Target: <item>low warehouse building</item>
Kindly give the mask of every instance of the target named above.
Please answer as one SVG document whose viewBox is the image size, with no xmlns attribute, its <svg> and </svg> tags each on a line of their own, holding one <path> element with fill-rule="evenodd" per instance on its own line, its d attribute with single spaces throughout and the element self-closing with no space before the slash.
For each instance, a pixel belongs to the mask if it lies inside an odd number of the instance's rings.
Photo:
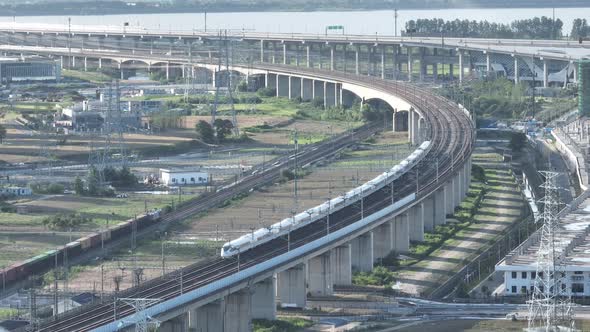
<svg viewBox="0 0 590 332">
<path fill-rule="evenodd" d="M 160 175 L 161 183 L 168 186 L 189 185 L 198 185 L 207 184 L 209 181 L 209 174 L 205 172 L 198 170 L 184 170 L 180 169 L 176 170 L 166 169 L 160 169 Z"/>
</svg>

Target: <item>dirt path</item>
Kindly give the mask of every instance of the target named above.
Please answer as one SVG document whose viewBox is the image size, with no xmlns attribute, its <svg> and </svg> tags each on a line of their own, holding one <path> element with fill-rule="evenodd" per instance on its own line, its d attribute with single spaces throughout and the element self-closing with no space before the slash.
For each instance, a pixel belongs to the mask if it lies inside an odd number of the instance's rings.
<svg viewBox="0 0 590 332">
<path fill-rule="evenodd" d="M 427 258 L 410 267 L 403 269 L 399 275 L 400 287 L 403 292 L 414 295 L 423 295 L 427 294 L 448 279 L 463 266 L 463 262 L 474 255 L 491 239 L 498 235 L 508 226 L 520 218 L 520 210 L 523 204 L 520 194 L 508 169 L 500 160 L 498 155 L 485 155 L 474 155 L 474 163 L 479 164 L 485 168 L 488 181 L 488 189 L 479 211 L 475 217 L 476 222 L 457 234 L 453 239 L 449 240 L 440 248 L 434 252 Z"/>
</svg>

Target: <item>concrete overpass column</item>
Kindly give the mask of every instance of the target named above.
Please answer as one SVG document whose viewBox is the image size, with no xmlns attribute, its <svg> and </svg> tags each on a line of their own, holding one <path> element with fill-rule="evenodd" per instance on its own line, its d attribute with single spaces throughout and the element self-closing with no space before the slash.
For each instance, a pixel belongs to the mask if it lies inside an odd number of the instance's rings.
<svg viewBox="0 0 590 332">
<path fill-rule="evenodd" d="M 260 62 L 263 63 L 264 63 L 264 41 L 262 38 L 260 41 Z"/>
<path fill-rule="evenodd" d="M 434 222 L 435 226 L 445 224 L 446 220 L 445 197 L 444 198 L 445 193 L 443 189 L 442 188 L 433 193 L 434 197 L 434 207 L 433 211 L 434 213 Z"/>
<path fill-rule="evenodd" d="M 311 66 L 311 61 L 310 48 L 310 44 L 306 45 L 306 65 L 309 69 Z"/>
<path fill-rule="evenodd" d="M 519 67 L 518 56 L 516 55 L 514 55 L 514 82 L 515 84 L 519 84 L 520 79 L 519 75 L 520 75 Z"/>
<path fill-rule="evenodd" d="M 573 71 L 573 81 L 574 83 L 578 83 L 578 67 L 577 63 L 574 62 Z"/>
<path fill-rule="evenodd" d="M 122 67 L 122 63 L 119 62 L 118 64 L 118 68 L 120 73 L 120 79 L 123 80 L 124 78 L 124 71 Z"/>
<path fill-rule="evenodd" d="M 335 52 L 335 45 L 331 45 L 330 50 L 330 70 L 332 70 L 332 71 L 336 70 L 335 65 L 335 60 L 334 56 Z"/>
<path fill-rule="evenodd" d="M 449 78 L 451 81 L 454 80 L 454 65 L 451 63 L 449 63 Z"/>
<path fill-rule="evenodd" d="M 222 299 L 202 306 L 189 311 L 188 327 L 190 332 L 191 331 L 223 332 L 223 316 L 224 300 Z"/>
<path fill-rule="evenodd" d="M 279 301 L 282 305 L 293 305 L 299 308 L 305 308 L 306 304 L 306 285 L 305 287 L 306 275 L 305 264 L 300 264 L 277 274 L 277 294 Z"/>
<path fill-rule="evenodd" d="M 396 132 L 396 116 L 397 112 L 396 109 L 393 109 L 392 116 L 392 132 Z"/>
<path fill-rule="evenodd" d="M 62 56 L 60 56 L 60 68 L 63 69 L 64 67 L 64 57 Z"/>
<path fill-rule="evenodd" d="M 324 109 L 326 109 L 328 108 L 328 104 L 327 87 L 328 82 L 323 82 L 323 93 L 324 105 Z"/>
<path fill-rule="evenodd" d="M 302 98 L 304 101 L 308 101 L 313 100 L 314 96 L 313 95 L 313 82 L 314 84 L 313 80 L 309 79 L 302 78 L 301 84 L 302 86 Z"/>
<path fill-rule="evenodd" d="M 419 58 L 420 66 L 420 70 L 419 75 L 420 81 L 424 81 L 425 79 L 426 74 L 426 70 L 425 53 L 426 49 L 422 47 L 422 48 L 419 49 L 420 53 L 420 60 Z"/>
<path fill-rule="evenodd" d="M 434 230 L 435 226 L 434 209 L 434 195 L 431 195 L 423 200 L 423 202 L 421 202 L 423 212 L 424 220 L 424 230 L 429 232 Z"/>
<path fill-rule="evenodd" d="M 463 183 L 462 178 L 460 174 L 456 174 L 458 175 L 453 178 L 453 195 L 455 203 L 455 207 L 459 206 L 463 200 L 463 194 L 462 196 L 463 188 Z"/>
<path fill-rule="evenodd" d="M 392 222 L 386 222 L 376 228 L 373 232 L 373 257 L 375 261 L 379 261 L 381 259 L 386 257 L 394 248 L 394 226 Z"/>
<path fill-rule="evenodd" d="M 161 323 L 158 329 L 158 331 L 167 332 L 182 332 L 187 331 L 188 323 L 188 313 L 184 313 L 178 316 L 177 316 L 172 319 L 165 321 Z"/>
<path fill-rule="evenodd" d="M 404 213 L 394 218 L 394 224 L 395 242 L 394 240 L 395 252 L 399 253 L 409 252 L 409 236 L 410 238 L 409 229 L 409 222 L 408 213 Z"/>
<path fill-rule="evenodd" d="M 437 81 L 438 77 L 438 65 L 439 64 L 435 63 L 433 64 L 432 65 L 432 69 L 433 77 L 434 81 Z M 444 67 L 444 64 L 443 65 Z"/>
<path fill-rule="evenodd" d="M 98 68 L 101 69 L 102 69 L 102 58 L 99 58 L 98 61 Z"/>
<path fill-rule="evenodd" d="M 74 69 L 76 66 L 76 57 L 74 56 L 73 55 L 70 59 L 71 63 L 71 68 L 69 69 Z"/>
<path fill-rule="evenodd" d="M 454 211 L 455 206 L 456 208 L 455 201 L 453 191 L 454 185 L 453 187 L 453 182 L 451 179 L 451 181 L 447 183 L 444 187 L 444 193 L 446 206 L 445 211 L 448 213 L 453 213 Z"/>
<path fill-rule="evenodd" d="M 385 46 L 381 46 L 381 78 L 384 79 L 385 79 Z"/>
<path fill-rule="evenodd" d="M 413 132 L 414 132 L 413 136 L 414 140 L 414 144 L 417 145 L 421 144 L 420 139 L 421 128 L 420 121 L 420 114 L 416 112 L 414 112 L 414 125 Z"/>
<path fill-rule="evenodd" d="M 355 71 L 356 75 L 359 75 L 360 73 L 360 46 L 358 45 L 356 46 L 355 55 Z"/>
<path fill-rule="evenodd" d="M 284 41 L 283 43 L 283 64 L 288 64 L 287 47 L 287 45 Z"/>
<path fill-rule="evenodd" d="M 273 276 L 255 284 L 251 288 L 251 319 L 263 319 L 272 320 L 276 319 L 276 278 Z"/>
<path fill-rule="evenodd" d="M 412 134 L 413 128 L 413 118 L 414 120 L 413 113 L 414 113 L 413 109 L 409 109 L 411 110 L 408 110 L 408 140 L 411 144 L 413 136 L 412 138 L 413 132 Z"/>
<path fill-rule="evenodd" d="M 291 76 L 287 76 L 288 82 L 288 98 L 289 100 L 292 99 L 292 78 Z"/>
<path fill-rule="evenodd" d="M 486 69 L 488 73 L 488 76 L 489 74 L 492 70 L 491 65 L 491 57 L 489 52 L 487 52 L 486 55 Z"/>
<path fill-rule="evenodd" d="M 548 68 L 548 60 L 544 59 L 543 62 L 543 86 L 546 88 L 550 87 L 549 86 L 549 82 L 548 75 L 549 77 Z"/>
<path fill-rule="evenodd" d="M 412 207 L 409 212 L 409 227 L 410 225 L 409 235 L 410 241 L 424 241 L 424 228 L 425 230 L 424 221 L 424 207 L 423 202 Z"/>
<path fill-rule="evenodd" d="M 170 63 L 168 62 L 166 62 L 166 68 L 165 66 L 166 74 L 166 79 L 169 80 L 170 78 Z"/>
<path fill-rule="evenodd" d="M 217 72 L 218 71 L 214 70 L 212 72 L 212 87 L 216 87 L 217 85 Z M 266 81 L 265 85 L 266 83 L 268 86 L 268 77 L 269 76 L 265 77 Z"/>
<path fill-rule="evenodd" d="M 295 54 L 295 64 L 298 68 L 300 65 L 300 49 L 299 44 L 295 44 L 296 51 Z"/>
<path fill-rule="evenodd" d="M 352 269 L 357 271 L 364 272 L 368 272 L 372 271 L 373 267 L 374 258 L 373 253 L 373 232 L 368 232 L 350 241 L 351 249 L 351 261 Z"/>
<path fill-rule="evenodd" d="M 181 67 L 182 73 L 182 78 L 186 78 L 186 68 L 184 64 L 183 63 Z"/>
<path fill-rule="evenodd" d="M 411 47 L 407 47 L 407 53 L 408 65 L 407 63 L 408 71 L 408 81 L 411 82 L 412 82 L 413 70 L 412 48 Z"/>
<path fill-rule="evenodd" d="M 251 332 L 251 317 L 252 313 L 251 302 L 251 296 L 250 291 L 245 289 L 231 294 L 227 296 L 224 303 L 225 303 L 223 322 L 223 332 Z"/>
<path fill-rule="evenodd" d="M 84 57 L 84 71 L 88 71 L 88 58 L 86 57 Z"/>
<path fill-rule="evenodd" d="M 392 63 L 393 79 L 396 80 L 398 79 L 398 59 L 399 49 L 399 45 L 393 45 L 392 58 Z"/>
<path fill-rule="evenodd" d="M 461 51 L 458 52 L 459 62 L 459 82 L 462 83 L 463 83 L 464 77 L 464 69 L 463 56 L 463 52 Z"/>
<path fill-rule="evenodd" d="M 333 272 L 332 270 L 333 280 L 333 284 L 338 285 L 352 285 L 352 276 L 351 253 L 351 244 L 347 244 L 334 248 L 331 252 L 332 257 L 331 257 Z"/>
<path fill-rule="evenodd" d="M 308 270 L 308 283 L 307 281 L 308 293 L 312 296 L 328 296 L 333 294 L 333 284 L 332 269 L 331 254 L 328 252 L 310 259 L 307 264 Z"/>
</svg>

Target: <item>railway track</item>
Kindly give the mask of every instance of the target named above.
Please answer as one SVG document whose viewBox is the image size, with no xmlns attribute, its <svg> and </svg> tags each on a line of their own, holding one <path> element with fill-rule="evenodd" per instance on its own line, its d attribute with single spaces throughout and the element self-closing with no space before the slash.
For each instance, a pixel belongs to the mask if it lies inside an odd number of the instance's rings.
<svg viewBox="0 0 590 332">
<path fill-rule="evenodd" d="M 432 148 L 424 161 L 395 181 L 391 187 L 387 186 L 365 198 L 362 212 L 359 204 L 353 204 L 331 214 L 329 220 L 324 218 L 299 229 L 292 231 L 289 238 L 277 238 L 231 259 L 214 258 L 209 261 L 192 265 L 181 270 L 147 282 L 139 286 L 120 293 L 117 297 L 157 298 L 164 301 L 201 287 L 303 245 L 360 220 L 362 215 L 366 216 L 378 211 L 389 205 L 392 201 L 415 192 L 419 199 L 433 192 L 459 169 L 470 155 L 473 148 L 474 129 L 472 123 L 455 104 L 426 90 L 405 84 L 332 72 L 320 72 L 313 70 L 290 70 L 332 79 L 337 79 L 363 85 L 399 96 L 413 104 L 422 111 L 429 126 L 429 139 L 432 143 Z M 112 298 L 101 303 L 95 304 L 66 313 L 38 327 L 38 331 L 88 331 L 134 313 L 135 309 Z M 206 204 L 197 204 L 182 212 L 189 214 L 206 207 Z M 239 182 L 233 190 L 252 184 L 256 180 L 250 180 L 243 184 Z M 217 195 L 218 199 L 226 199 L 232 193 Z M 263 177 L 254 177 L 262 181 L 271 177 L 270 172 Z M 274 68 L 286 69 L 281 66 L 264 66 L 269 69 Z"/>
</svg>

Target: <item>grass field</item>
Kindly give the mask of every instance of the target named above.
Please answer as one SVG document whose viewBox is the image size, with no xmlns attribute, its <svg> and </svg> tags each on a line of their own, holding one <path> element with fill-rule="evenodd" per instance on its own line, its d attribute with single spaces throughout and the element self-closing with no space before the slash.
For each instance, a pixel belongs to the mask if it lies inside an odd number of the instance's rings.
<svg viewBox="0 0 590 332">
<path fill-rule="evenodd" d="M 81 230 L 92 231 L 104 226 L 109 222 L 111 224 L 129 219 L 144 212 L 146 205 L 148 209 L 161 208 L 166 205 L 178 204 L 178 198 L 175 194 L 167 195 L 134 194 L 130 193 L 128 198 L 85 197 L 73 195 L 51 195 L 38 199 L 16 204 L 18 206 L 25 206 L 28 214 L 6 213 L 0 213 L 0 230 L 15 229 L 28 229 L 43 230 L 42 221 L 45 216 L 60 213 L 79 213 L 92 219 L 92 223 L 83 226 Z M 198 194 L 183 194 L 182 200 L 188 200 Z"/>
</svg>

